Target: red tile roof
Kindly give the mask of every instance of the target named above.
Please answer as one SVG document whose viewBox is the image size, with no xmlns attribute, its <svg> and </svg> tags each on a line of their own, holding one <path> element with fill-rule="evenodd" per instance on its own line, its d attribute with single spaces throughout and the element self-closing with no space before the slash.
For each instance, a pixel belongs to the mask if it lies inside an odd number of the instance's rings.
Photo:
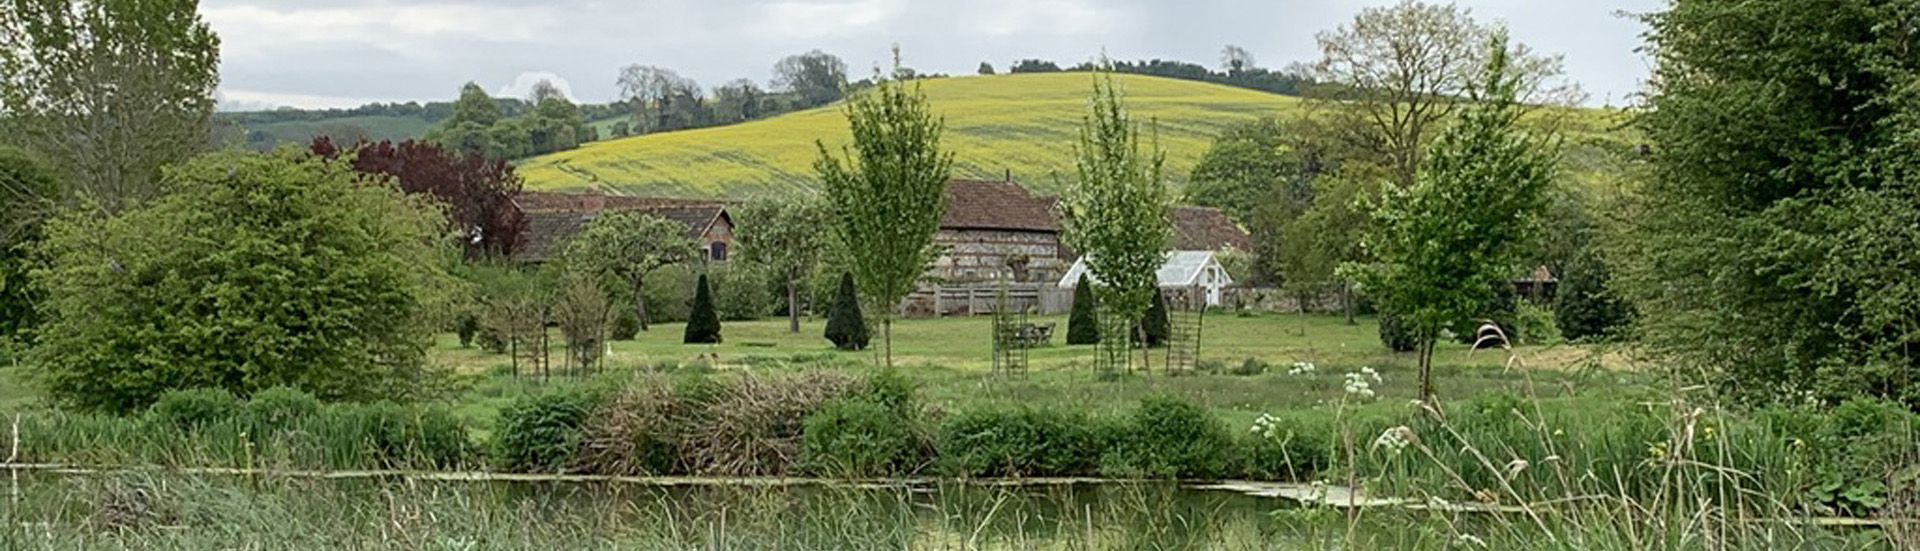
<svg viewBox="0 0 1920 551">
<path fill-rule="evenodd" d="M 728 225 L 732 224 L 726 202 L 711 200 L 539 192 L 523 192 L 515 197 L 515 202 L 526 215 L 527 227 L 520 246 L 514 252 L 515 260 L 539 262 L 578 231 L 601 210 L 613 210 L 641 212 L 686 224 L 689 238 L 699 239 L 717 221 Z"/>
<path fill-rule="evenodd" d="M 1052 232 L 1058 231 L 1051 208 L 1052 200 L 1033 196 L 1018 184 L 1010 181 L 951 180 L 947 188 L 947 211 L 940 224 L 941 229 L 983 229 Z"/>
</svg>

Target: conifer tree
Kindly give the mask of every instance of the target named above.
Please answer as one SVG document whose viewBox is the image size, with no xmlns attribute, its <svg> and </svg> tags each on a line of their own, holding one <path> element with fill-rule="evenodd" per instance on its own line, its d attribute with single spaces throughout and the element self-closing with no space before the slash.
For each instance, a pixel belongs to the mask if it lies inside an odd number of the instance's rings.
<svg viewBox="0 0 1920 551">
<path fill-rule="evenodd" d="M 825 337 L 841 350 L 853 351 L 865 349 L 869 343 L 869 337 L 859 305 L 855 285 L 851 273 L 843 273 L 829 313 L 829 317 L 825 331 Z"/>
<path fill-rule="evenodd" d="M 721 325 L 715 309 L 709 284 L 706 274 L 700 274 L 683 340 L 686 344 L 705 343 L 721 343 Z"/>
<path fill-rule="evenodd" d="M 1079 279 L 1075 291 L 1069 321 L 1066 342 L 1070 345 L 1096 344 L 1101 340 L 1096 313 L 1097 304 L 1090 281 L 1086 274 L 1082 273 Z"/>
</svg>

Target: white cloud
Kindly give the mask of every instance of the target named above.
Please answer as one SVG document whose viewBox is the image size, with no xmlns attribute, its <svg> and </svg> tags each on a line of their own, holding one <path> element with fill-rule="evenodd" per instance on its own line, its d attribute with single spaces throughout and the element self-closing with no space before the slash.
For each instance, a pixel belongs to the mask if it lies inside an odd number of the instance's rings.
<svg viewBox="0 0 1920 551">
<path fill-rule="evenodd" d="M 568 100 L 578 101 L 568 80 L 556 74 L 549 72 L 522 72 L 514 78 L 512 82 L 497 89 L 493 95 L 499 97 L 526 98 L 535 84 L 542 80 L 548 81 L 555 85 Z"/>
</svg>

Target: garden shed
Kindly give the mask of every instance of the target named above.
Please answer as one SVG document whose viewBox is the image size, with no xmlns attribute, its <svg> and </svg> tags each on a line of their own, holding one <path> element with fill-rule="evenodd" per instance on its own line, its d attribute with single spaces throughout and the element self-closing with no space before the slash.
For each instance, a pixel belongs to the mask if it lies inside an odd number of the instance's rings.
<svg viewBox="0 0 1920 551">
<path fill-rule="evenodd" d="M 1222 303 L 1224 289 L 1233 282 L 1213 251 L 1199 250 L 1180 250 L 1167 253 L 1165 260 L 1157 272 L 1158 285 L 1164 291 L 1180 291 L 1205 298 L 1206 305 L 1214 306 Z M 1097 281 L 1087 270 L 1085 257 L 1075 261 L 1057 285 L 1065 290 L 1075 287 L 1082 274 L 1087 273 L 1090 279 Z"/>
</svg>

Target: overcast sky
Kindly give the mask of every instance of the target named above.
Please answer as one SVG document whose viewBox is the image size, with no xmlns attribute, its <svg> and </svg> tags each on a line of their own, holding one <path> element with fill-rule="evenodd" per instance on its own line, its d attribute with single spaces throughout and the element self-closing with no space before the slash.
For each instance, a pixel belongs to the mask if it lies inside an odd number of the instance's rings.
<svg viewBox="0 0 1920 551">
<path fill-rule="evenodd" d="M 889 58 L 889 45 L 899 43 L 906 64 L 922 72 L 971 74 L 982 60 L 1002 70 L 1014 59 L 1041 58 L 1068 64 L 1106 54 L 1115 59 L 1169 58 L 1217 66 L 1222 45 L 1233 44 L 1249 49 L 1260 66 L 1277 68 L 1316 57 L 1313 34 L 1345 22 L 1362 7 L 1389 4 L 1391 0 L 838 0 L 432 0 L 425 2 L 394 0 L 202 0 L 203 15 L 222 39 L 222 99 L 227 108 L 352 106 L 372 101 L 442 100 L 454 97 L 460 84 L 473 80 L 498 95 L 520 96 L 538 78 L 551 78 L 579 102 L 614 100 L 617 68 L 635 63 L 669 67 L 709 88 L 740 77 L 766 84 L 772 64 L 783 56 L 817 48 L 843 57 L 857 77 Z M 1461 0 L 1478 19 L 1505 21 L 1515 38 L 1541 51 L 1564 54 L 1569 75 L 1583 85 L 1595 105 L 1629 103 L 1649 71 L 1649 61 L 1637 51 L 1643 26 L 1616 13 L 1658 10 L 1664 0 Z"/>
</svg>

